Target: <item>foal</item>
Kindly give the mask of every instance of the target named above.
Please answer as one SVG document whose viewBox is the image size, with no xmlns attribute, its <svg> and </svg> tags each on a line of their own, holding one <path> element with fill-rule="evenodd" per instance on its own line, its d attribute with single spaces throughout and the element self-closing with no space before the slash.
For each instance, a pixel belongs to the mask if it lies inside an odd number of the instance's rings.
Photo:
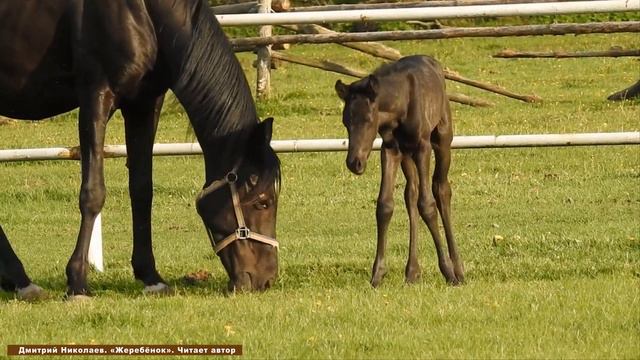
<svg viewBox="0 0 640 360">
<path fill-rule="evenodd" d="M 447 176 L 451 158 L 450 152 L 453 135 L 451 113 L 445 89 L 443 70 L 437 61 L 427 56 L 409 56 L 379 68 L 372 74 L 347 86 L 339 80 L 335 84 L 336 93 L 345 103 L 343 114 L 343 123 L 348 132 L 349 144 L 346 163 L 349 170 L 358 175 L 363 174 L 377 132 L 383 140 L 381 152 L 382 178 L 376 209 L 377 231 L 377 250 L 372 272 L 371 285 L 377 287 L 385 274 L 384 256 L 386 245 L 386 234 L 394 209 L 393 191 L 398 167 L 400 163 L 406 179 L 404 196 L 410 223 L 410 237 L 409 256 L 405 271 L 406 282 L 413 283 L 420 277 L 420 267 L 417 257 L 417 219 L 418 213 L 427 225 L 433 238 L 437 254 L 439 269 L 449 284 L 458 284 L 464 281 L 463 264 L 458 252 L 452 229 L 450 204 L 451 190 Z M 441 215 L 447 241 L 448 255 L 444 251 L 438 225 L 438 210 Z M 432 148 L 435 154 L 435 168 L 432 187 L 429 192 L 429 165 Z"/>
</svg>

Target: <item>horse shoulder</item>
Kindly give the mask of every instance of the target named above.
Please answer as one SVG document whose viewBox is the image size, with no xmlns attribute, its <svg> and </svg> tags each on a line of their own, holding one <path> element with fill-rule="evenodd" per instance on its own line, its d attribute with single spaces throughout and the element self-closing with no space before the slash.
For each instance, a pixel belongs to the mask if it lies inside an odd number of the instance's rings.
<svg viewBox="0 0 640 360">
<path fill-rule="evenodd" d="M 82 22 L 80 29 L 80 44 L 83 51 L 79 53 L 79 57 L 87 57 L 93 64 L 98 63 L 108 79 L 109 83 L 114 90 L 125 95 L 135 92 L 142 78 L 155 67 L 158 50 L 154 27 L 143 0 L 113 1 L 98 1 L 86 0 L 83 7 Z M 86 59 L 79 58 L 79 63 Z"/>
</svg>

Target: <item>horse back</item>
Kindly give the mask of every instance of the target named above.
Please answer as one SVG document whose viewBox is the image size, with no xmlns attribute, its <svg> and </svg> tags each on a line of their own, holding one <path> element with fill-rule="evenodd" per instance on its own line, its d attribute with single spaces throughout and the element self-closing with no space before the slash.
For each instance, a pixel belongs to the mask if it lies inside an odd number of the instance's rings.
<svg viewBox="0 0 640 360">
<path fill-rule="evenodd" d="M 380 84 L 380 93 L 378 97 L 380 111 L 395 113 L 407 131 L 416 134 L 430 132 L 442 121 L 448 121 L 448 115 L 449 109 L 443 70 L 439 62 L 431 57 L 423 55 L 406 56 L 397 61 L 378 68 L 373 74 L 377 77 Z"/>
<path fill-rule="evenodd" d="M 156 61 L 157 47 L 154 28 L 142 0 L 110 1 L 76 0 L 1 0 L 0 5 L 0 55 L 0 102 L 0 115 L 26 119 L 41 119 L 68 111 L 78 106 L 78 86 L 84 87 L 84 93 L 97 81 L 107 82 L 114 92 L 123 96 L 134 96 L 144 75 L 152 69 Z"/>
</svg>

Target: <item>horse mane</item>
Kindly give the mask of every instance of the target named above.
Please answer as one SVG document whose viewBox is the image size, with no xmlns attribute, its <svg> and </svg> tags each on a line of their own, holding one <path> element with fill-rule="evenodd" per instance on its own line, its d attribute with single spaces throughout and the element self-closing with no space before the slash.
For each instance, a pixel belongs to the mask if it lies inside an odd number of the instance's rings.
<svg viewBox="0 0 640 360">
<path fill-rule="evenodd" d="M 192 29 L 191 36 L 182 56 L 181 69 L 172 88 L 187 112 L 199 141 L 207 143 L 213 140 L 245 132 L 241 130 L 251 128 L 259 121 L 256 108 L 244 73 L 225 34 L 205 0 L 196 0 L 192 7 L 191 25 Z"/>
<path fill-rule="evenodd" d="M 232 47 L 206 0 L 195 0 L 190 5 L 192 30 L 182 53 L 173 55 L 182 58 L 172 89 L 182 104 L 190 118 L 191 124 L 201 146 L 218 159 L 228 158 L 231 154 L 241 152 L 246 154 L 248 147 L 252 147 L 253 154 L 247 154 L 260 166 L 263 178 L 274 179 L 278 185 L 281 179 L 279 159 L 269 144 L 261 144 L 249 143 L 249 137 L 252 131 L 260 122 L 252 95 L 243 70 L 234 54 Z"/>
</svg>

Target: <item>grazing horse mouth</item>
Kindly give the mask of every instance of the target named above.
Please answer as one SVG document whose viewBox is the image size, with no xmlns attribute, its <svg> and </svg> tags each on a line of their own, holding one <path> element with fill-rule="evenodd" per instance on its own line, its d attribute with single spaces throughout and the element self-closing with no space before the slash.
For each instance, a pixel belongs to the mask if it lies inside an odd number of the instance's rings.
<svg viewBox="0 0 640 360">
<path fill-rule="evenodd" d="M 259 279 L 250 272 L 244 272 L 238 277 L 234 280 L 230 280 L 228 284 L 228 291 L 230 292 L 257 291 L 264 291 L 270 288 L 275 281 L 275 276 L 269 279 L 265 280 Z"/>
</svg>

